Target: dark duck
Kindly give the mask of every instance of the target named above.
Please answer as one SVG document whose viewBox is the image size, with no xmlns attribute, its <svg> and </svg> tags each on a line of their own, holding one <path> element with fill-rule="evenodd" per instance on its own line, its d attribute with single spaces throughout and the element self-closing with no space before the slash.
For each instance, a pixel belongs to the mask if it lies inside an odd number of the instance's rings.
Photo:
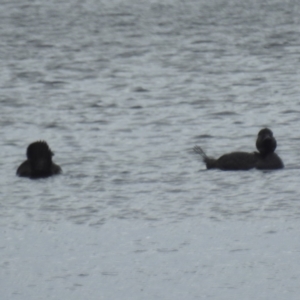
<svg viewBox="0 0 300 300">
<path fill-rule="evenodd" d="M 38 141 L 30 144 L 27 148 L 27 153 L 26 151 L 27 159 L 17 168 L 17 175 L 23 177 L 28 177 L 33 179 L 44 178 L 61 173 L 61 167 L 53 162 L 52 159 L 53 153 L 45 141 Z"/>
<path fill-rule="evenodd" d="M 256 147 L 259 152 L 254 152 L 250 153 L 246 152 L 234 152 L 223 155 L 217 159 L 212 158 L 207 156 L 200 146 L 194 146 L 194 151 L 202 156 L 204 162 L 205 162 L 207 169 L 234 170 L 249 170 L 254 168 L 262 170 L 271 170 L 280 169 L 284 167 L 283 163 L 279 156 L 274 152 L 276 148 L 277 144 L 276 140 L 273 135 L 273 133 L 269 128 L 264 128 L 259 131 L 256 142 Z"/>
</svg>

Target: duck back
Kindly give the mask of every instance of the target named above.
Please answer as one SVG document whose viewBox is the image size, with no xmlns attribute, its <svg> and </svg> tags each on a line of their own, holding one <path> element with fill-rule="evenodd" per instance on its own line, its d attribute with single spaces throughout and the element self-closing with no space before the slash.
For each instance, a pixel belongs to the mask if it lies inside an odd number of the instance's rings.
<svg viewBox="0 0 300 300">
<path fill-rule="evenodd" d="M 225 154 L 216 160 L 216 166 L 218 169 L 225 170 L 249 170 L 255 167 L 257 163 L 258 159 L 255 153 L 239 152 L 234 152 L 226 154 Z"/>
</svg>

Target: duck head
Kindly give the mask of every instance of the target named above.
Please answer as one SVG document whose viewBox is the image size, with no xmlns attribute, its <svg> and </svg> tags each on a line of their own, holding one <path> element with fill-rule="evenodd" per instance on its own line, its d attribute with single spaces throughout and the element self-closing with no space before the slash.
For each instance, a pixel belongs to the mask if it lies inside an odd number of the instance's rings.
<svg viewBox="0 0 300 300">
<path fill-rule="evenodd" d="M 51 170 L 52 160 L 53 153 L 46 142 L 44 141 L 38 141 L 33 143 L 32 143 L 28 146 L 26 155 L 27 154 L 28 161 L 29 161 L 33 172 L 37 175 L 47 174 Z"/>
<path fill-rule="evenodd" d="M 261 154 L 265 156 L 266 155 L 274 152 L 276 148 L 277 144 L 276 140 L 273 135 L 273 133 L 270 129 L 266 128 L 264 128 L 259 131 L 256 142 L 256 146 L 258 150 L 260 153 Z"/>
</svg>

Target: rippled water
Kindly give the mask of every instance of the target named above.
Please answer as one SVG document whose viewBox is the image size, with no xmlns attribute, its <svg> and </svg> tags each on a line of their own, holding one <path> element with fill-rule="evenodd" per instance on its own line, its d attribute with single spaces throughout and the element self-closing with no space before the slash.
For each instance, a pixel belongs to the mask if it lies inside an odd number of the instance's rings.
<svg viewBox="0 0 300 300">
<path fill-rule="evenodd" d="M 299 259 L 299 245 L 293 237 L 299 224 L 300 205 L 299 196 L 300 154 L 299 119 L 300 5 L 293 1 L 232 1 L 106 1 L 37 1 L 3 1 L 0 15 L 1 75 L 0 109 L 1 157 L 0 223 L 3 236 L 0 246 L 4 254 L 0 262 L 0 276 L 5 284 L 6 299 L 81 299 L 85 294 L 90 299 L 203 299 L 211 298 L 218 299 L 283 299 L 297 299 L 296 284 L 300 270 L 294 266 L 294 260 Z M 273 130 L 278 144 L 277 151 L 286 165 L 285 170 L 272 172 L 234 172 L 206 171 L 204 165 L 191 148 L 198 143 L 208 154 L 216 157 L 231 150 L 254 151 L 256 134 L 265 125 Z M 15 170 L 24 159 L 27 144 L 40 139 L 46 140 L 55 153 L 54 159 L 63 169 L 63 174 L 54 178 L 33 181 L 15 176 Z M 227 258 L 227 251 L 234 251 L 236 240 L 242 240 L 248 250 L 241 256 Z M 270 278 L 265 285 L 260 286 L 261 294 L 257 294 L 258 283 L 248 278 Z M 94 286 L 106 276 L 113 278 L 99 290 Z M 206 288 L 198 284 L 203 278 L 199 274 L 206 274 Z M 51 264 L 55 262 L 63 268 L 63 275 Z M 61 276 L 69 280 L 51 281 Z M 207 274 L 200 268 L 209 265 Z M 206 249 L 210 254 L 209 258 L 202 253 Z M 147 242 L 150 235 L 154 240 L 152 244 Z M 139 255 L 140 251 L 146 253 L 141 260 Z M 131 247 L 141 241 L 143 246 Z M 189 261 L 191 256 L 200 263 Z M 288 267 L 279 265 L 285 260 Z M 216 260 L 215 246 L 219 251 Z M 79 283 L 73 277 L 79 275 Z"/>
</svg>

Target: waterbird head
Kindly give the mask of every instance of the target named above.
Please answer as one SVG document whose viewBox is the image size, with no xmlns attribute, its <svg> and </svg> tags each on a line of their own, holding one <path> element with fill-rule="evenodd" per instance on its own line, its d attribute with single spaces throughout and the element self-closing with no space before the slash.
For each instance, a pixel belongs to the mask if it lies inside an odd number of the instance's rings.
<svg viewBox="0 0 300 300">
<path fill-rule="evenodd" d="M 49 172 L 50 168 L 51 168 L 52 160 L 53 153 L 46 142 L 44 141 L 37 141 L 30 144 L 27 149 L 27 155 L 28 161 L 29 161 L 33 171 L 42 173 L 45 172 Z"/>
<path fill-rule="evenodd" d="M 259 131 L 256 142 L 256 146 L 261 155 L 266 155 L 272 153 L 275 151 L 277 144 L 276 140 L 273 135 L 273 132 L 268 128 L 264 128 Z"/>
</svg>

